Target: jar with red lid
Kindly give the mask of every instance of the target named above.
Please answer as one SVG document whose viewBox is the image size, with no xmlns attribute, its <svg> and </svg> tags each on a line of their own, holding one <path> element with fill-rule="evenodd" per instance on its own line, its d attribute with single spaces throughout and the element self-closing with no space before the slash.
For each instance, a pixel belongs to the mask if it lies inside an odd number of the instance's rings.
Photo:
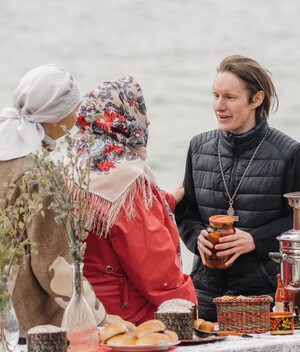
<svg viewBox="0 0 300 352">
<path fill-rule="evenodd" d="M 235 230 L 233 225 L 235 220 L 234 217 L 227 215 L 214 215 L 209 218 L 209 225 L 207 229 L 209 235 L 207 239 L 214 245 L 210 250 L 212 253 L 211 257 L 205 254 L 206 266 L 210 268 L 219 269 L 226 269 L 229 267 L 224 264 L 230 259 L 231 255 L 220 257 L 216 256 L 217 250 L 215 249 L 215 245 L 219 243 L 219 239 L 224 236 L 235 234 Z"/>
</svg>

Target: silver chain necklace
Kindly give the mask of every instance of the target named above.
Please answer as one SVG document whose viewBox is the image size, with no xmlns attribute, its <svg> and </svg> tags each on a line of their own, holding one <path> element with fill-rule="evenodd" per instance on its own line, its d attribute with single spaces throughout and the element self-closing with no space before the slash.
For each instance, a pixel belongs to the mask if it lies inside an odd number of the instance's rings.
<svg viewBox="0 0 300 352">
<path fill-rule="evenodd" d="M 231 197 L 226 183 L 223 167 L 221 157 L 222 159 L 221 151 L 221 147 L 220 138 L 218 138 L 218 157 L 221 174 L 227 196 L 229 200 L 229 207 L 227 211 L 227 214 L 234 217 L 235 221 L 239 221 L 239 217 L 234 215 L 235 213 L 233 206 L 234 202 L 234 200 L 241 185 L 249 168 L 255 157 L 259 149 L 266 138 L 267 134 L 268 134 L 268 130 L 267 130 L 263 138 L 256 148 L 250 160 L 249 161 L 247 166 L 235 190 L 232 196 Z"/>
</svg>

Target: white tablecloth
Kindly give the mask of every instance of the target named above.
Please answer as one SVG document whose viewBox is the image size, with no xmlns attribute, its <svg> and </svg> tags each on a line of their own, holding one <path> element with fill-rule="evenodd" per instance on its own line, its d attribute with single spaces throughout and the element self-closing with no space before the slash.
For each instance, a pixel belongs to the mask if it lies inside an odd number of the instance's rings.
<svg viewBox="0 0 300 352">
<path fill-rule="evenodd" d="M 211 343 L 195 345 L 181 346 L 177 349 L 173 351 L 176 352 L 238 352 L 300 352 L 300 331 L 296 329 L 293 335 L 271 335 L 270 333 L 260 334 L 252 334 L 253 338 L 240 337 L 230 336 L 226 337 L 226 339 Z"/>
<path fill-rule="evenodd" d="M 253 338 L 247 338 L 231 336 L 226 337 L 224 340 L 203 344 L 188 345 L 184 346 L 180 345 L 173 350 L 175 352 L 300 352 L 300 331 L 296 329 L 293 335 L 270 335 L 269 333 L 261 334 L 252 334 Z M 26 346 L 18 346 L 14 352 L 27 352 Z"/>
</svg>

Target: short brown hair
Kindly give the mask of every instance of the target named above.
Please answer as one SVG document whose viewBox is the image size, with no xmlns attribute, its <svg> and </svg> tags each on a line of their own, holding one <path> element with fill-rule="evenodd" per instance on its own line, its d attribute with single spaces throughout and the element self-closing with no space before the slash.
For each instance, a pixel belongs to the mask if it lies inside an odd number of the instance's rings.
<svg viewBox="0 0 300 352">
<path fill-rule="evenodd" d="M 271 79 L 271 75 L 269 71 L 264 68 L 254 60 L 240 55 L 233 55 L 224 58 L 217 69 L 217 73 L 224 72 L 230 72 L 237 76 L 245 85 L 247 90 L 249 91 L 249 103 L 252 102 L 253 96 L 259 91 L 263 91 L 265 94 L 264 100 L 260 106 L 256 108 L 256 119 L 257 123 L 261 118 L 268 118 L 271 107 L 274 108 L 274 112 L 278 110 L 279 102 L 275 87 Z"/>
</svg>

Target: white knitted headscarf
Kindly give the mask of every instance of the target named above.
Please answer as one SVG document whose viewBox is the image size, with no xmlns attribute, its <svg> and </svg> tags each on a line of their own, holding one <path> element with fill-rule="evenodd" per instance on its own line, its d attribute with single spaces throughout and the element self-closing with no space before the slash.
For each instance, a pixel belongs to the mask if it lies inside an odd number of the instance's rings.
<svg viewBox="0 0 300 352">
<path fill-rule="evenodd" d="M 9 160 L 13 159 L 41 151 L 42 147 L 42 140 L 44 139 L 45 133 L 41 125 L 42 122 L 53 123 L 58 122 L 74 111 L 80 102 L 80 92 L 71 74 L 65 69 L 52 64 L 48 64 L 36 68 L 30 71 L 22 78 L 13 94 L 13 102 L 14 108 L 6 108 L 1 111 L 0 116 L 0 160 Z"/>
</svg>

